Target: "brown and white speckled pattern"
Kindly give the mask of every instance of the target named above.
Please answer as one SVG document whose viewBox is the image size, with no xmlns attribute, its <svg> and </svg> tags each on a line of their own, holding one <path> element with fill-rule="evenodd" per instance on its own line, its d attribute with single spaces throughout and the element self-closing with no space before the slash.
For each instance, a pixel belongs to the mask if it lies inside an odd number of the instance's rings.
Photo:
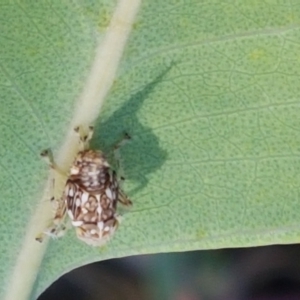
<svg viewBox="0 0 300 300">
<path fill-rule="evenodd" d="M 119 195 L 119 186 L 115 172 L 111 170 L 109 165 L 101 151 L 87 150 L 79 152 L 71 168 L 69 177 L 67 181 L 63 196 L 68 214 L 76 231 L 78 238 L 84 241 L 88 244 L 99 246 L 105 243 L 109 237 L 113 234 L 118 225 L 118 218 L 116 210 Z M 131 202 L 127 200 L 128 204 Z"/>
<path fill-rule="evenodd" d="M 61 197 L 56 200 L 53 196 L 52 201 L 55 206 L 55 214 L 52 223 L 44 233 L 53 237 L 59 237 L 63 235 L 67 227 L 65 224 L 67 215 L 72 225 L 76 229 L 76 233 L 79 239 L 90 245 L 97 246 L 101 246 L 105 244 L 117 228 L 119 223 L 119 217 L 117 213 L 117 203 L 119 202 L 129 207 L 132 203 L 119 186 L 119 181 L 115 171 L 112 170 L 103 153 L 99 150 L 93 150 L 89 149 L 89 142 L 93 133 L 93 127 L 89 127 L 87 134 L 83 134 L 83 127 L 75 127 L 75 132 L 79 134 L 80 140 L 80 150 L 77 154 L 73 163 L 67 175 L 65 187 Z M 63 173 L 54 161 L 48 150 L 42 152 L 42 156 L 47 158 L 51 168 L 55 171 Z M 122 141 L 113 148 L 116 157 L 116 151 L 122 143 Z M 35 238 L 39 241 L 43 240 L 42 235 Z M 129 139 L 128 134 L 124 139 Z"/>
</svg>

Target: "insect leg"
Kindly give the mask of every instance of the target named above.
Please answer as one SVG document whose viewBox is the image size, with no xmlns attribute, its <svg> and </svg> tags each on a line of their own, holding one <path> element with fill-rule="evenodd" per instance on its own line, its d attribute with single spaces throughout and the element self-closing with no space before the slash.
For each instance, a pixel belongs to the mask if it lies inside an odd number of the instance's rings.
<svg viewBox="0 0 300 300">
<path fill-rule="evenodd" d="M 42 242 L 46 234 L 53 237 L 59 237 L 63 235 L 66 228 L 64 221 L 66 213 L 66 209 L 64 201 L 60 199 L 55 198 L 55 174 L 52 180 L 50 196 L 50 200 L 55 210 L 55 215 L 53 219 L 49 223 L 45 230 L 36 237 L 36 241 Z M 41 156 L 45 159 L 51 169 L 55 172 L 66 177 L 66 173 L 60 169 L 54 161 L 52 151 L 48 149 L 41 152 Z"/>
<path fill-rule="evenodd" d="M 58 173 L 63 176 L 67 176 L 66 172 L 65 172 L 55 163 L 52 152 L 50 149 L 44 149 L 40 154 L 40 156 L 44 159 L 51 169 L 52 169 Z"/>
<path fill-rule="evenodd" d="M 113 149 L 114 159 L 117 165 L 118 173 L 119 174 L 118 179 L 117 178 L 120 186 L 125 179 L 123 175 L 124 174 L 121 161 L 120 151 L 119 151 L 121 147 L 131 139 L 131 138 L 128 133 L 124 133 L 124 134 L 121 140 L 117 143 L 115 145 Z M 131 200 L 128 197 L 123 191 L 119 185 L 118 190 L 118 201 L 122 203 L 125 206 L 131 206 L 132 204 Z M 115 172 L 114 171 L 114 176 L 117 176 Z"/>
<path fill-rule="evenodd" d="M 124 174 L 121 161 L 120 148 L 130 140 L 131 138 L 129 134 L 125 132 L 120 140 L 114 145 L 113 150 L 114 160 L 115 160 L 118 171 L 118 174 L 120 174 L 119 180 L 122 181 L 124 181 L 123 172 Z"/>
<path fill-rule="evenodd" d="M 66 222 L 66 208 L 65 204 L 62 200 L 62 199 L 57 200 L 53 198 L 52 196 L 51 201 L 56 201 L 57 206 L 54 218 L 51 220 L 45 230 L 36 237 L 37 241 L 41 242 L 45 239 L 45 235 L 49 236 L 53 238 L 57 238 L 63 236 L 65 233 L 67 229 Z"/>
</svg>

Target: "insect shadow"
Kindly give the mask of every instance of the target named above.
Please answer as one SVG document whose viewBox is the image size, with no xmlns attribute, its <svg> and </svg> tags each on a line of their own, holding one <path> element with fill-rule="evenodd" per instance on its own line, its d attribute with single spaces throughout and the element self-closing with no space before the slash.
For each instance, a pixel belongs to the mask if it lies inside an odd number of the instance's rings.
<svg viewBox="0 0 300 300">
<path fill-rule="evenodd" d="M 124 133 L 128 133 L 131 139 L 125 146 L 120 149 L 122 167 L 124 171 L 124 176 L 129 179 L 137 183 L 137 187 L 129 193 L 132 194 L 144 188 L 148 182 L 147 175 L 160 168 L 167 158 L 167 152 L 160 147 L 158 137 L 153 133 L 152 129 L 141 124 L 137 116 L 139 110 L 157 86 L 162 82 L 163 78 L 173 66 L 171 65 L 159 75 L 151 82 L 145 86 L 139 91 L 134 94 L 117 110 L 104 122 L 98 121 L 95 125 L 95 132 L 90 147 L 102 149 L 107 154 L 111 153 L 113 148 L 114 143 L 118 142 Z"/>
</svg>

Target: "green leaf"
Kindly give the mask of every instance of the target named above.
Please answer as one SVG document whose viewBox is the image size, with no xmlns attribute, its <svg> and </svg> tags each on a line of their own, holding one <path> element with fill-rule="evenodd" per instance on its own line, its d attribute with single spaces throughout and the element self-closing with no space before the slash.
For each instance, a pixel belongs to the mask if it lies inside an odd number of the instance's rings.
<svg viewBox="0 0 300 300">
<path fill-rule="evenodd" d="M 228 1 L 144 1 L 139 5 L 139 0 L 101 1 L 4 1 L 0 11 L 1 32 L 0 63 L 0 203 L 1 299 L 33 299 L 62 274 L 84 263 L 137 254 L 231 247 L 239 247 L 298 242 L 300 235 L 298 217 L 299 207 L 300 151 L 298 133 L 300 126 L 299 75 L 300 71 L 300 4 L 296 1 Z M 78 148 L 72 128 L 80 124 L 89 125 L 92 121 L 97 126 L 91 147 L 108 151 L 125 130 L 132 136 L 132 141 L 121 149 L 126 181 L 124 188 L 134 203 L 133 209 L 125 213 L 119 229 L 106 247 L 100 249 L 87 246 L 76 238 L 74 230 L 70 230 L 63 238 L 40 244 L 35 241 L 36 234 L 43 231 L 52 214 L 47 190 L 51 184 L 48 179 L 49 171 L 39 157 L 40 150 L 51 147 L 59 164 L 65 168 L 71 163 Z"/>
</svg>

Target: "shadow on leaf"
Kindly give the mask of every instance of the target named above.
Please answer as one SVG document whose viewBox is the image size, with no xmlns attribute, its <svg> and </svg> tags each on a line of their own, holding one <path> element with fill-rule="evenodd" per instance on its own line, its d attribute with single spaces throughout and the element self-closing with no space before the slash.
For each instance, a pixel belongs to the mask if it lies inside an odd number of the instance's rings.
<svg viewBox="0 0 300 300">
<path fill-rule="evenodd" d="M 137 113 L 149 96 L 159 84 L 172 67 L 172 65 L 164 71 L 151 82 L 139 91 L 131 96 L 128 100 L 105 121 L 101 123 L 101 116 L 95 126 L 95 132 L 90 147 L 102 149 L 107 155 L 111 162 L 111 155 L 114 144 L 119 141 L 125 131 L 131 136 L 131 140 L 124 146 L 120 149 L 122 166 L 125 178 L 127 178 L 138 183 L 136 188 L 129 194 L 133 194 L 147 185 L 148 180 L 147 175 L 160 168 L 166 159 L 167 155 L 166 151 L 160 148 L 158 139 L 151 128 L 143 126 L 137 117 Z"/>
</svg>

